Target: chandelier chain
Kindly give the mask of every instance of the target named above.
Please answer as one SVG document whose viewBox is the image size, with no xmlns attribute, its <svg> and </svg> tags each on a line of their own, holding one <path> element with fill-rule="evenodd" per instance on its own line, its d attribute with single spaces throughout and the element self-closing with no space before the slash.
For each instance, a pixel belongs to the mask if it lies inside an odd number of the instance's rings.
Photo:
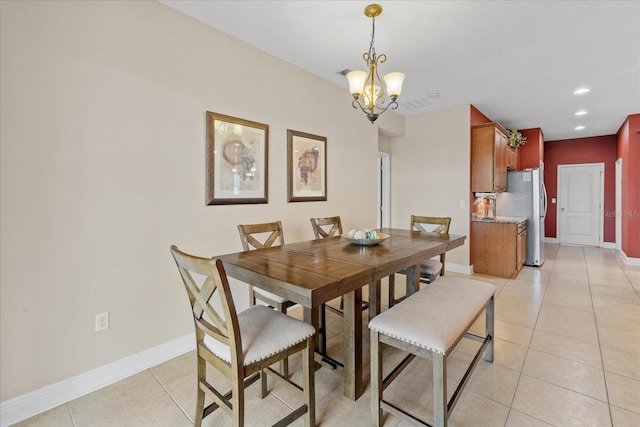
<svg viewBox="0 0 640 427">
<path fill-rule="evenodd" d="M 373 17 L 372 20 L 372 29 L 370 46 L 369 50 L 369 54 L 374 63 L 376 61 L 375 40 L 375 17 Z"/>
</svg>

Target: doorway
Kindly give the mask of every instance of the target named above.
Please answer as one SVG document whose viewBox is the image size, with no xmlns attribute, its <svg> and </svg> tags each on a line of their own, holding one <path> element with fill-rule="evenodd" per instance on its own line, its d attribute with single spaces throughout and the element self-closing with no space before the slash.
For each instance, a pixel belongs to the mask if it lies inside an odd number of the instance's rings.
<svg viewBox="0 0 640 427">
<path fill-rule="evenodd" d="M 570 244 L 590 246 L 600 246 L 603 234 L 603 218 L 602 214 L 604 178 L 604 163 L 595 164 L 567 165 L 558 165 L 558 217 L 559 243 L 564 244 Z"/>
<path fill-rule="evenodd" d="M 390 153 L 378 152 L 378 183 L 377 187 L 378 203 L 378 208 L 377 223 L 379 228 L 388 227 L 390 226 Z"/>
</svg>

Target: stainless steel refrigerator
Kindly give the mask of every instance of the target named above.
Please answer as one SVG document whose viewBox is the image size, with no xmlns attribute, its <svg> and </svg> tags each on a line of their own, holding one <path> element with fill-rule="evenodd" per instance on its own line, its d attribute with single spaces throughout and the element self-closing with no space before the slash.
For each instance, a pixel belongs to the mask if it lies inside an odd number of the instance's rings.
<svg viewBox="0 0 640 427">
<path fill-rule="evenodd" d="M 507 192 L 499 193 L 496 199 L 496 214 L 499 216 L 524 217 L 528 218 L 527 227 L 527 256 L 524 265 L 535 266 L 541 266 L 544 261 L 544 221 L 547 209 L 547 195 L 543 180 L 543 174 L 540 168 L 508 172 L 507 187 Z"/>
</svg>

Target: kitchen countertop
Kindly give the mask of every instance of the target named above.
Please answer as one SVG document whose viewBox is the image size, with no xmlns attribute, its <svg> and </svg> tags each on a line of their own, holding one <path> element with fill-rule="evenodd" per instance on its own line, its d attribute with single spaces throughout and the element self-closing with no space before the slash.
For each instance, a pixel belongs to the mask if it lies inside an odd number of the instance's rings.
<svg viewBox="0 0 640 427">
<path fill-rule="evenodd" d="M 528 221 L 526 217 L 512 217 L 500 216 L 496 216 L 495 219 L 472 218 L 472 222 L 478 222 L 501 223 L 507 223 L 518 224 L 524 221 Z"/>
</svg>

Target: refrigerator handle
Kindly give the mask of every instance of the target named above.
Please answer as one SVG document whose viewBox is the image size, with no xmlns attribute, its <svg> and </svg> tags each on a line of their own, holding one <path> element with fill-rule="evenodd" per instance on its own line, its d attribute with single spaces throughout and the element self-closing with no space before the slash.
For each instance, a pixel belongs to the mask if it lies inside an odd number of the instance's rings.
<svg viewBox="0 0 640 427">
<path fill-rule="evenodd" d="M 542 181 L 543 204 L 543 213 L 541 216 L 543 219 L 546 218 L 547 210 L 547 201 L 548 203 L 547 197 L 547 193 L 545 184 Z"/>
</svg>

